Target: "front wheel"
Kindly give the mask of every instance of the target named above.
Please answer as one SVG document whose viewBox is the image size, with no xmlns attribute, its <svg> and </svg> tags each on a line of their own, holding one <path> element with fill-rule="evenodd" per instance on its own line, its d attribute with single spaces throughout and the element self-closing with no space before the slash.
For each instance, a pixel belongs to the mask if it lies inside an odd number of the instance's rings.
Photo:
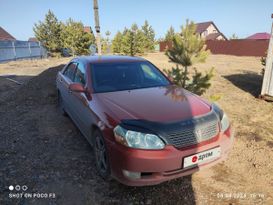
<svg viewBox="0 0 273 205">
<path fill-rule="evenodd" d="M 107 151 L 106 146 L 102 135 L 97 129 L 94 133 L 93 138 L 94 136 L 94 152 L 96 164 L 97 169 L 101 177 L 105 179 L 109 179 L 110 177 L 110 168 Z"/>
</svg>

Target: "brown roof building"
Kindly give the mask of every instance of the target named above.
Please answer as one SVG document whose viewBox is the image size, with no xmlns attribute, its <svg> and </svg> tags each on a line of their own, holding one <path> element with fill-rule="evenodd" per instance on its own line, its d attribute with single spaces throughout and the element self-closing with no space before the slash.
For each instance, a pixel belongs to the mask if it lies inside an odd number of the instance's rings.
<svg viewBox="0 0 273 205">
<path fill-rule="evenodd" d="M 0 40 L 6 40 L 15 41 L 16 39 L 10 34 L 1 27 L 0 28 Z"/>
<path fill-rule="evenodd" d="M 207 40 L 227 40 L 227 39 L 224 35 L 224 34 L 220 32 L 220 31 L 212 21 L 210 21 L 208 22 L 197 23 L 196 26 L 196 31 L 199 35 Z"/>
<path fill-rule="evenodd" d="M 27 40 L 30 42 L 39 42 L 35 37 L 31 37 Z"/>
<path fill-rule="evenodd" d="M 257 40 L 269 40 L 271 35 L 269 33 L 265 32 L 261 33 L 256 33 L 246 38 L 246 39 Z"/>
</svg>

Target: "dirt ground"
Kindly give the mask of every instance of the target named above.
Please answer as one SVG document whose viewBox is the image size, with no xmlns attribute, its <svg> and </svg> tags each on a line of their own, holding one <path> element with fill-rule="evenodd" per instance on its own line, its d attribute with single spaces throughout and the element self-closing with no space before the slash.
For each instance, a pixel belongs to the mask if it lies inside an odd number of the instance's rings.
<svg viewBox="0 0 273 205">
<path fill-rule="evenodd" d="M 96 172 L 92 150 L 85 139 L 69 118 L 62 116 L 58 110 L 55 86 L 55 79 L 57 71 L 70 60 L 69 58 L 11 62 L 0 65 L 0 75 L 8 75 L 12 80 L 20 81 L 19 85 L 0 76 L 0 204 L 123 204 L 273 204 L 273 119 L 273 103 L 266 102 L 256 98 L 261 88 L 262 78 L 260 74 L 261 67 L 259 58 L 216 55 L 211 55 L 204 64 L 196 65 L 196 67 L 204 71 L 212 67 L 215 67 L 215 76 L 212 82 L 212 86 L 203 97 L 209 100 L 215 100 L 226 112 L 230 118 L 236 132 L 234 146 L 227 160 L 213 167 L 198 172 L 190 176 L 163 183 L 157 186 L 141 187 L 126 187 L 113 180 L 108 182 L 102 180 Z M 161 68 L 170 68 L 172 65 L 162 53 L 154 53 L 143 56 Z M 27 191 L 9 191 L 9 185 L 27 185 Z M 11 195 L 11 193 L 33 193 L 32 198 L 22 198 L 18 195 Z M 39 198 L 38 193 L 46 193 L 49 198 Z"/>
</svg>

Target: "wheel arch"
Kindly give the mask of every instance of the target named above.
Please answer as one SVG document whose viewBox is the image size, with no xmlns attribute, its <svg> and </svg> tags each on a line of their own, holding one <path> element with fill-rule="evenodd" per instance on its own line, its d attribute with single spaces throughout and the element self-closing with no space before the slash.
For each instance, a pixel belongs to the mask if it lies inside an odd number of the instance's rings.
<svg viewBox="0 0 273 205">
<path fill-rule="evenodd" d="M 93 145 L 91 146 L 94 146 L 94 135 L 95 131 L 97 131 L 101 133 L 102 134 L 101 130 L 100 129 L 98 126 L 99 125 L 93 124 L 92 123 L 90 130 L 91 128 L 90 137 L 91 138 L 90 141 L 92 142 L 89 142 Z"/>
</svg>

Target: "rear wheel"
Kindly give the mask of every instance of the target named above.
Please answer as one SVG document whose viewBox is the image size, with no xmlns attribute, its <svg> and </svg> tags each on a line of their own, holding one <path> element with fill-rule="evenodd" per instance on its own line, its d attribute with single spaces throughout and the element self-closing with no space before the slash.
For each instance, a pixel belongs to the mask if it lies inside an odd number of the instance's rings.
<svg viewBox="0 0 273 205">
<path fill-rule="evenodd" d="M 62 95 L 61 94 L 59 90 L 58 93 L 58 105 L 60 110 L 62 114 L 62 115 L 67 116 L 67 114 L 64 107 Z"/>
<path fill-rule="evenodd" d="M 94 152 L 96 164 L 97 169 L 101 177 L 105 179 L 109 179 L 110 177 L 110 168 L 107 151 L 106 146 L 102 135 L 97 129 L 94 133 L 93 137 L 94 141 Z"/>
</svg>

